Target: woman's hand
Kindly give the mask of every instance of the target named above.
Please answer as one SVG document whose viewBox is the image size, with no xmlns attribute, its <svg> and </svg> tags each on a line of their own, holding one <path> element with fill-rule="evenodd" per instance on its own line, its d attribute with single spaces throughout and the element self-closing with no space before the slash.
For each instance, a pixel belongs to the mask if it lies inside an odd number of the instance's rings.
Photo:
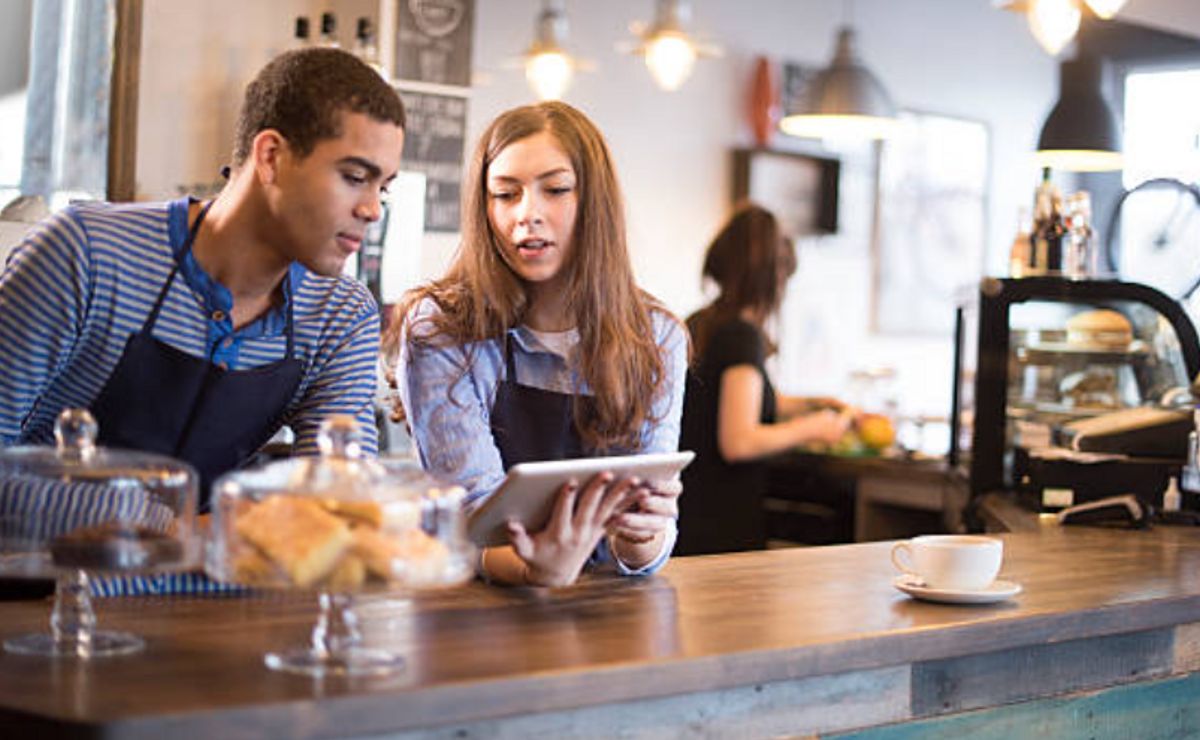
<svg viewBox="0 0 1200 740">
<path fill-rule="evenodd" d="M 682 483 L 677 479 L 639 486 L 637 489 L 633 507 L 615 517 L 609 529 L 611 547 L 615 556 L 628 567 L 635 569 L 644 567 L 661 553 L 667 530 L 678 517 L 679 510 L 678 499 L 682 491 Z"/>
<path fill-rule="evenodd" d="M 671 522 L 677 519 L 679 511 L 678 500 L 682 487 L 677 480 L 656 485 L 637 483 L 632 507 L 622 513 L 618 513 L 609 529 L 610 534 L 632 542 L 644 542 L 667 530 Z"/>
<path fill-rule="evenodd" d="M 830 410 L 820 411 L 795 418 L 789 423 L 795 428 L 802 443 L 821 443 L 832 445 L 838 442 L 849 429 L 854 419 L 853 411 L 848 408 L 840 412 Z"/>
<path fill-rule="evenodd" d="M 567 484 L 559 490 L 550 520 L 543 530 L 530 535 L 519 522 L 508 522 L 510 540 L 514 552 L 526 565 L 526 580 L 530 585 L 549 586 L 566 586 L 574 582 L 614 516 L 631 506 L 639 491 L 639 481 L 627 478 L 615 482 L 612 473 L 595 474 L 583 487 Z"/>
<path fill-rule="evenodd" d="M 813 412 L 824 410 L 831 410 L 841 412 L 848 410 L 850 407 L 844 402 L 837 398 L 829 396 L 811 396 L 803 399 L 808 411 Z"/>
</svg>

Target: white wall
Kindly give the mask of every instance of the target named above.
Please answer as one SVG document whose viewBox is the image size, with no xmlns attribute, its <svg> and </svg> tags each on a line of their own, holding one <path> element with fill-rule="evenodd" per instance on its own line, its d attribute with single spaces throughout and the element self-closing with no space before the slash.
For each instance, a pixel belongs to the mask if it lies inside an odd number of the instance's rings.
<svg viewBox="0 0 1200 740">
<path fill-rule="evenodd" d="M 338 12 L 340 37 L 344 45 L 353 39 L 353 19 L 360 15 L 373 15 L 379 3 L 374 0 L 343 0 L 333 3 L 316 0 L 208 0 L 202 3 L 185 3 L 174 0 L 144 0 L 142 58 L 139 85 L 136 188 L 139 199 L 172 198 L 196 190 L 198 185 L 216 187 L 220 185 L 219 168 L 229 161 L 238 109 L 246 85 L 268 60 L 291 45 L 295 16 L 306 15 L 310 18 L 310 32 L 314 38 L 319 29 L 319 15 L 327 9 Z"/>
<path fill-rule="evenodd" d="M 596 63 L 597 71 L 582 74 L 565 99 L 589 113 L 605 132 L 614 151 L 625 188 L 635 266 L 645 286 L 683 314 L 703 304 L 699 275 L 704 248 L 727 214 L 730 203 L 730 149 L 752 142 L 744 111 L 752 61 L 757 54 L 821 66 L 831 55 L 835 29 L 843 20 L 843 3 L 832 0 L 694 0 L 694 28 L 725 47 L 724 59 L 700 61 L 692 79 L 674 95 L 656 89 L 640 60 L 614 52 L 614 42 L 629 38 L 627 24 L 634 19 L 649 20 L 651 0 L 614 0 L 602 2 L 567 2 L 574 52 Z M 1019 15 L 998 11 L 983 0 L 859 0 L 853 4 L 860 53 L 902 107 L 981 120 L 990 126 L 992 159 L 987 250 L 991 272 L 1002 271 L 1018 207 L 1030 201 L 1037 174 L 1030 156 L 1041 121 L 1052 103 L 1057 83 L 1057 65 L 1037 47 Z M 898 394 L 909 412 L 944 413 L 948 410 L 952 356 L 949 336 L 923 338 L 878 336 L 869 333 L 870 203 L 841 213 L 844 235 L 801 244 L 801 265 L 785 306 L 776 381 L 789 392 L 845 393 L 848 373 L 855 368 L 892 364 L 899 372 Z M 475 62 L 483 81 L 472 96 L 471 128 L 473 138 L 496 113 L 532 98 L 513 62 L 529 39 L 539 3 L 534 0 L 481 0 Z M 773 146 L 811 150 L 814 144 L 776 136 Z"/>
<path fill-rule="evenodd" d="M 567 1 L 573 52 L 594 62 L 596 71 L 582 73 L 565 99 L 590 114 L 610 139 L 625 190 L 634 263 L 641 282 L 682 314 L 703 304 L 698 272 L 705 246 L 730 206 L 730 149 L 751 143 L 744 112 L 751 60 L 758 54 L 815 65 L 827 63 L 844 5 L 836 0 L 693 0 L 695 29 L 726 48 L 723 59 L 701 61 L 683 89 L 670 95 L 656 89 L 640 60 L 616 53 L 613 45 L 629 38 L 628 22 L 651 18 L 652 0 Z M 1001 270 L 1018 205 L 1029 201 L 1037 175 L 1029 155 L 1056 88 L 1056 64 L 1035 45 L 1020 15 L 994 10 L 988 0 L 859 0 L 852 3 L 862 56 L 902 107 L 983 120 L 990 128 L 992 169 L 986 250 L 991 271 Z M 295 13 L 335 9 L 346 27 L 365 2 L 211 0 L 203 5 L 147 0 L 139 132 L 138 191 L 145 197 L 173 196 L 180 184 L 211 181 L 227 154 L 241 87 L 272 51 L 285 46 Z M 802 245 L 801 270 L 790 287 L 777 383 L 788 392 L 842 391 L 849 369 L 885 363 L 898 367 L 906 410 L 937 413 L 948 410 L 951 353 L 948 337 L 919 339 L 873 336 L 867 329 L 870 259 L 865 237 L 840 236 Z M 540 0 L 477 0 L 475 63 L 478 82 L 470 103 L 469 134 L 472 140 L 496 113 L 532 99 L 516 61 L 530 40 Z M 453 238 L 427 239 L 422 263 L 425 274 L 437 274 L 453 249 Z M 843 234 L 869 234 L 870 208 L 842 211 Z M 812 148 L 813 144 L 776 138 L 774 146 Z"/>
</svg>

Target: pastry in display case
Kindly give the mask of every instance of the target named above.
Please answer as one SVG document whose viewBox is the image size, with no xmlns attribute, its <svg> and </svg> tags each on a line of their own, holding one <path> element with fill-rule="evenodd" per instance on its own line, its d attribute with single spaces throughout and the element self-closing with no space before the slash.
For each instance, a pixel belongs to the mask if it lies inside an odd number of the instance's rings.
<svg viewBox="0 0 1200 740">
<path fill-rule="evenodd" d="M 372 589 L 408 591 L 460 584 L 474 576 L 474 550 L 467 538 L 462 506 L 464 491 L 458 486 L 443 486 L 423 472 L 416 461 L 373 461 L 360 456 L 357 422 L 350 416 L 334 416 L 324 421 L 318 437 L 319 457 L 298 457 L 227 474 L 214 483 L 212 532 L 205 565 L 209 575 L 219 580 L 257 588 L 305 590 L 317 593 L 321 611 L 309 645 L 267 655 L 265 661 L 270 668 L 314 675 L 379 675 L 402 667 L 404 656 L 364 645 L 354 612 L 355 594 Z"/>
<path fill-rule="evenodd" d="M 1005 489 L 1029 494 L 1043 508 L 1049 491 L 1056 507 L 1119 493 L 1135 492 L 1153 504 L 1186 458 L 1189 432 L 1193 429 L 1191 382 L 1200 370 L 1200 347 L 1193 324 L 1177 302 L 1147 286 L 1117 281 L 1072 280 L 1056 277 L 982 280 L 977 293 L 960 303 L 957 317 L 951 460 L 968 474 L 972 495 Z"/>
<path fill-rule="evenodd" d="M 159 455 L 96 446 L 98 424 L 87 410 L 69 409 L 62 412 L 55 423 L 56 447 L 16 446 L 0 450 L 0 577 L 24 579 L 56 579 L 56 594 L 48 633 L 9 638 L 3 645 L 10 652 L 86 659 L 135 652 L 145 647 L 141 637 L 128 633 L 97 629 L 90 597 L 90 580 L 97 576 L 124 576 L 186 570 L 199 566 L 201 546 L 196 527 L 198 475 L 187 463 Z"/>
</svg>

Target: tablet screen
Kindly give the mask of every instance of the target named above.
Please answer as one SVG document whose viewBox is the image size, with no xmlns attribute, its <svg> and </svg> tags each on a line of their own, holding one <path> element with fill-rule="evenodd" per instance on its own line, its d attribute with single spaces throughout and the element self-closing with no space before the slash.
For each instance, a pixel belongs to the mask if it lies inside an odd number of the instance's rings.
<svg viewBox="0 0 1200 740">
<path fill-rule="evenodd" d="M 582 485 L 595 474 L 611 471 L 617 479 L 635 476 L 651 482 L 672 480 L 695 457 L 692 451 L 523 463 L 513 466 L 499 488 L 468 517 L 468 530 L 471 541 L 480 546 L 501 546 L 509 543 L 507 521 L 520 521 L 530 533 L 543 529 L 552 512 L 557 492 L 562 485 L 573 480 Z"/>
</svg>

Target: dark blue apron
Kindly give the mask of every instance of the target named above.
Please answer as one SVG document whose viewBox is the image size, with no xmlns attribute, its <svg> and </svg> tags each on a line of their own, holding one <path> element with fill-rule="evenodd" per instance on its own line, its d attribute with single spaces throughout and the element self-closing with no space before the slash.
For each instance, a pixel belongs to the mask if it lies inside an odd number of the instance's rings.
<svg viewBox="0 0 1200 740">
<path fill-rule="evenodd" d="M 98 442 L 107 446 L 129 448 L 169 455 L 190 463 L 200 472 L 200 511 L 207 511 L 211 484 L 220 475 L 246 462 L 280 428 L 282 415 L 302 379 L 303 363 L 294 356 L 292 301 L 286 277 L 282 286 L 287 296 L 286 329 L 287 348 L 285 358 L 259 367 L 234 371 L 182 351 L 152 337 L 152 331 L 183 254 L 189 251 L 212 202 L 199 212 L 171 272 L 140 331 L 130 336 L 118 364 L 90 408 L 99 425 Z"/>
<path fill-rule="evenodd" d="M 507 332 L 504 339 L 505 376 L 498 385 L 490 414 L 490 425 L 493 439 L 499 450 L 505 471 L 514 465 L 525 462 L 582 458 L 586 455 L 575 424 L 572 395 L 519 384 L 516 380 L 515 366 Z"/>
</svg>

